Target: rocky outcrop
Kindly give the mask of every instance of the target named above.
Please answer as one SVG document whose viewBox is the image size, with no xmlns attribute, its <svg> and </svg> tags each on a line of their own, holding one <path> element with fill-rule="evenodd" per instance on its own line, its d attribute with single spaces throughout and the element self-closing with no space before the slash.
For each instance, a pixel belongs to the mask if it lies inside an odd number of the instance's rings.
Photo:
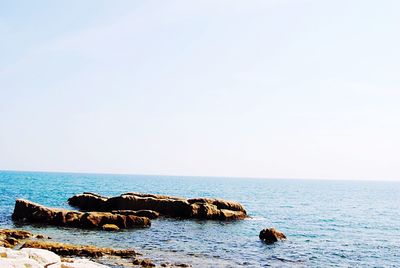
<svg viewBox="0 0 400 268">
<path fill-rule="evenodd" d="M 285 240 L 286 238 L 285 234 L 279 231 L 274 228 L 266 228 L 260 231 L 259 237 L 260 239 L 267 243 L 272 243 L 276 242 L 280 240 Z"/>
<path fill-rule="evenodd" d="M 53 252 L 61 256 L 68 256 L 91 257 L 96 258 L 106 256 L 115 256 L 123 258 L 131 258 L 136 256 L 138 254 L 133 250 L 120 250 L 108 248 L 99 248 L 99 247 L 84 245 L 86 246 L 79 245 L 75 245 L 63 243 L 49 241 L 29 240 L 24 243 L 23 248 L 34 248 L 45 249 Z"/>
<path fill-rule="evenodd" d="M 130 215 L 137 213 L 145 213 L 142 211 L 151 211 L 164 216 L 182 218 L 191 218 L 217 220 L 236 220 L 246 218 L 246 212 L 243 206 L 239 203 L 220 199 L 204 198 L 197 198 L 189 199 L 162 195 L 135 193 L 126 193 L 119 196 L 109 198 L 101 196 L 97 194 L 89 193 L 83 193 L 71 197 L 68 201 L 71 206 L 77 207 L 82 210 L 90 210 L 109 211 L 119 213 L 118 211 L 124 211 Z"/>
<path fill-rule="evenodd" d="M 84 192 L 83 194 L 77 195 L 74 196 L 68 199 L 68 203 L 72 206 L 77 207 L 81 210 L 84 211 L 107 211 L 106 204 L 107 199 L 108 201 L 108 197 L 104 197 L 97 194 L 88 192 Z"/>
<path fill-rule="evenodd" d="M 25 221 L 31 223 L 36 222 L 59 226 L 63 226 L 83 228 L 100 228 L 107 224 L 112 224 L 121 229 L 139 227 L 149 227 L 151 224 L 150 219 L 146 217 L 141 217 L 133 215 L 127 215 L 115 214 L 107 212 L 80 212 L 46 207 L 29 201 L 28 200 L 18 199 L 15 204 L 14 212 L 12 216 L 13 220 Z"/>
<path fill-rule="evenodd" d="M 92 261 L 81 259 L 70 259 L 66 260 L 62 259 L 56 254 L 50 251 L 42 249 L 30 248 L 24 248 L 20 250 L 16 250 L 8 248 L 0 247 L 0 267 L 20 267 L 43 268 L 105 268 L 109 266 L 102 265 Z"/>
<path fill-rule="evenodd" d="M 46 237 L 42 235 L 35 235 L 27 231 L 19 230 L 5 229 L 1 229 L 0 232 L 0 247 L 12 248 L 16 246 L 24 241 L 29 238 L 36 238 L 41 239 Z"/>
<path fill-rule="evenodd" d="M 54 268 L 84 268 L 109 267 L 99 264 L 100 263 L 116 267 L 132 267 L 133 263 L 139 262 L 139 265 L 144 265 L 152 262 L 148 259 L 138 262 L 141 254 L 131 249 L 120 249 L 104 248 L 87 245 L 76 245 L 51 241 L 44 235 L 37 235 L 27 231 L 7 229 L 0 229 L 0 245 L 5 244 L 7 247 L 0 246 L 0 267 L 22 267 L 41 268 L 45 267 Z M 12 240 L 12 245 L 7 241 Z M 87 260 L 93 259 L 95 262 Z M 18 248 L 21 250 L 12 250 Z"/>
<path fill-rule="evenodd" d="M 82 256 L 86 257 L 103 256 L 100 254 L 107 254 L 111 256 L 127 256 L 131 257 L 136 255 L 136 252 L 132 250 L 125 250 L 120 251 L 116 250 L 99 248 L 87 246 L 75 246 L 52 242 L 47 242 L 43 239 L 49 239 L 49 237 L 42 235 L 36 235 L 26 231 L 21 230 L 1 229 L 0 232 L 0 267 L 29 267 L 42 268 L 46 267 L 51 268 L 83 268 L 89 267 L 98 268 L 107 266 L 99 264 L 95 262 L 84 259 L 74 259 L 72 258 L 68 260 L 61 259 L 59 255 L 55 254 L 55 247 L 43 246 L 44 245 L 49 245 L 59 244 L 64 245 L 64 248 L 72 248 L 76 247 L 83 249 L 68 252 L 79 253 L 81 254 L 71 254 L 71 256 Z M 21 247 L 21 250 L 15 250 L 16 247 Z"/>
</svg>

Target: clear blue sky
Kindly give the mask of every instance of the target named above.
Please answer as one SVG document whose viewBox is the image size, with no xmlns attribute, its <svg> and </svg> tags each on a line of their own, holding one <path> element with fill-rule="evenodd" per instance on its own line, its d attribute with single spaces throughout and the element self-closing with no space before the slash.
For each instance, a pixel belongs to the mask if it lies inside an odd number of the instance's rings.
<svg viewBox="0 0 400 268">
<path fill-rule="evenodd" d="M 231 176 L 279 178 L 381 179 L 400 180 L 400 1 L 284 0 L 238 1 L 98 1 L 26 1 L 0 1 L 0 169 L 156 174 Z"/>
</svg>

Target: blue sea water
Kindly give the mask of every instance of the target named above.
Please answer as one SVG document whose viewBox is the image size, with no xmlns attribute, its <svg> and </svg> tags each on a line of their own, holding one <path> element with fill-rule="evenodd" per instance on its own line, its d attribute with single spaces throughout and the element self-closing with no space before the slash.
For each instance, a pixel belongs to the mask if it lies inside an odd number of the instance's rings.
<svg viewBox="0 0 400 268">
<path fill-rule="evenodd" d="M 400 182 L 383 182 L 251 179 L 121 175 L 0 171 L 0 228 L 21 228 L 49 235 L 55 240 L 67 242 L 124 248 L 133 248 L 156 261 L 178 261 L 191 264 L 195 267 L 391 267 L 400 267 Z M 10 220 L 16 198 L 24 198 L 47 206 L 68 208 L 67 199 L 73 195 L 86 191 L 96 192 L 105 195 L 118 195 L 125 192 L 143 192 L 188 197 L 215 197 L 238 201 L 244 204 L 251 218 L 241 221 L 230 222 L 163 219 L 153 220 L 151 228 L 127 230 L 120 232 L 104 232 L 93 230 L 25 225 L 17 225 Z M 288 240 L 270 245 L 262 243 L 258 238 L 259 230 L 273 226 L 287 234 Z"/>
</svg>

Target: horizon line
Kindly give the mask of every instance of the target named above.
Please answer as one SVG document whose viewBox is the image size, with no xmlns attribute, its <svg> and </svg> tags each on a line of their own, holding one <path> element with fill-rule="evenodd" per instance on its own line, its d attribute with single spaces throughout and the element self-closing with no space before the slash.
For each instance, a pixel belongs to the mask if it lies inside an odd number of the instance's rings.
<svg viewBox="0 0 400 268">
<path fill-rule="evenodd" d="M 66 174 L 70 173 L 75 174 L 101 175 L 120 175 L 129 176 L 148 176 L 171 177 L 178 177 L 201 178 L 216 178 L 239 179 L 247 179 L 270 180 L 302 180 L 325 181 L 360 181 L 383 182 L 400 182 L 400 180 L 396 179 L 356 178 L 358 179 L 352 178 L 317 178 L 313 177 L 309 178 L 297 177 L 270 177 L 252 176 L 248 177 L 238 176 L 229 176 L 207 175 L 201 175 L 163 174 L 146 174 L 117 172 L 117 173 L 105 172 L 77 171 L 41 170 L 28 170 L 6 169 L 0 169 L 0 172 L 22 172 L 45 173 L 57 173 Z"/>
</svg>

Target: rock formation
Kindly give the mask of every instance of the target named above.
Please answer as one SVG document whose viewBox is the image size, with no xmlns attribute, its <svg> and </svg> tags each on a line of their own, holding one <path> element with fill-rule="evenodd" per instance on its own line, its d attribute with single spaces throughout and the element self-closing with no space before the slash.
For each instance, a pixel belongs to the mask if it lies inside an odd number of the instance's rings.
<svg viewBox="0 0 400 268">
<path fill-rule="evenodd" d="M 259 237 L 260 239 L 267 243 L 272 243 L 276 242 L 280 240 L 285 240 L 286 238 L 286 237 L 283 233 L 279 231 L 274 228 L 266 228 L 260 231 Z"/>
<path fill-rule="evenodd" d="M 84 211 L 96 211 L 122 213 L 125 215 L 145 215 L 143 211 L 148 211 L 145 213 L 153 213 L 151 214 L 158 213 L 164 216 L 182 218 L 191 218 L 217 220 L 231 220 L 244 219 L 246 216 L 246 212 L 243 206 L 239 203 L 220 199 L 204 198 L 196 198 L 188 199 L 184 198 L 152 194 L 130 193 L 126 193 L 119 196 L 109 198 L 91 193 L 82 193 L 74 196 L 68 199 L 68 203 L 72 206 L 76 207 Z"/>
<path fill-rule="evenodd" d="M 50 208 L 22 199 L 17 199 L 15 205 L 14 212 L 12 216 L 13 220 L 20 220 L 30 222 L 36 222 L 59 226 L 64 226 L 84 228 L 101 228 L 107 224 L 112 224 L 121 229 L 137 227 L 149 227 L 151 224 L 150 219 L 146 217 L 141 217 L 133 215 L 127 215 L 105 212 L 82 212 L 60 209 Z"/>
<path fill-rule="evenodd" d="M 20 267 L 43 268 L 105 268 L 109 266 L 107 266 L 96 263 L 92 261 L 80 259 L 74 259 L 64 260 L 54 253 L 50 251 L 41 249 L 31 248 L 26 248 L 19 250 L 15 250 L 8 248 L 0 247 L 0 267 Z"/>
<path fill-rule="evenodd" d="M 32 240 L 28 240 L 23 244 L 22 248 L 34 248 L 45 249 L 53 252 L 61 256 L 68 256 L 91 257 L 96 258 L 106 256 L 115 256 L 123 258 L 130 258 L 135 257 L 136 253 L 133 249 L 124 250 L 120 250 L 108 248 L 102 248 L 93 246 L 83 245 L 75 245 L 57 242 L 50 241 Z"/>
<path fill-rule="evenodd" d="M 110 258 L 118 258 L 122 260 L 127 259 L 135 259 L 138 253 L 133 250 L 122 250 L 107 248 L 102 248 L 91 246 L 74 245 L 49 241 L 49 237 L 42 235 L 35 235 L 28 231 L 7 229 L 0 229 L 0 267 L 23 267 L 42 268 L 46 267 L 53 268 L 100 268 L 109 267 L 86 259 L 82 259 L 82 257 L 93 258 L 105 257 Z M 124 261 L 129 265 L 130 260 Z M 60 258 L 61 257 L 67 256 L 71 258 Z M 20 250 L 15 250 L 15 248 L 20 248 Z M 80 257 L 78 259 L 70 257 Z"/>
<path fill-rule="evenodd" d="M 20 230 L 6 229 L 0 229 L 0 247 L 13 248 L 27 239 L 31 238 L 32 239 L 36 238 L 39 239 L 47 238 L 46 236 L 40 235 L 35 235 L 27 231 Z"/>
<path fill-rule="evenodd" d="M 97 247 L 88 245 L 76 245 L 51 241 L 49 237 L 39 234 L 37 235 L 27 231 L 7 229 L 0 229 L 0 267 L 8 267 L 55 268 L 104 268 L 109 266 L 116 267 L 151 267 L 158 266 L 151 260 L 147 258 L 141 259 L 141 254 L 132 249 L 117 249 Z M 189 264 L 179 263 L 162 263 L 160 267 L 191 267 Z M 18 247 L 21 250 L 14 250 Z"/>
</svg>

